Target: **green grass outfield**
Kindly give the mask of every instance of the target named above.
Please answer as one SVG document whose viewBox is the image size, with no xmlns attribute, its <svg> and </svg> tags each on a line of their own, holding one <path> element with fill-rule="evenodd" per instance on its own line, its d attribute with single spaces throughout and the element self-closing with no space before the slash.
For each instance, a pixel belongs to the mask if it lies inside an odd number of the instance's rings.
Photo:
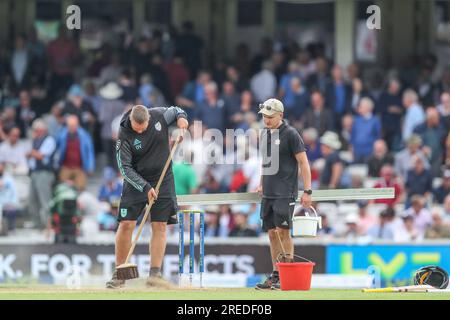
<svg viewBox="0 0 450 320">
<path fill-rule="evenodd" d="M 89 288 L 75 289 L 71 290 L 64 287 L 48 286 L 20 287 L 0 286 L 0 300 L 45 300 L 49 299 L 68 300 L 167 300 L 443 300 L 450 300 L 450 293 L 364 293 L 359 290 L 314 289 L 309 291 L 259 291 L 252 288 L 233 289 L 223 288 L 191 289 L 156 290 L 144 289 L 131 289 L 110 290 L 99 288 Z"/>
</svg>

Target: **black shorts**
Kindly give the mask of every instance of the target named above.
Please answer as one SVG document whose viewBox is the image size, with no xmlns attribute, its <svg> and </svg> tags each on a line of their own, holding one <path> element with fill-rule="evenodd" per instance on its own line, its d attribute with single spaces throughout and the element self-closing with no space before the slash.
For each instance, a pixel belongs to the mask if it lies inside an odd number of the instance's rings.
<svg viewBox="0 0 450 320">
<path fill-rule="evenodd" d="M 178 222 L 177 217 L 178 206 L 175 198 L 159 198 L 152 206 L 150 213 L 150 221 L 155 222 L 167 222 L 167 224 L 175 224 Z M 130 204 L 120 204 L 119 209 L 117 220 L 120 222 L 125 220 L 130 221 L 134 221 L 138 220 L 139 216 L 143 213 L 147 203 L 147 201 Z"/>
<path fill-rule="evenodd" d="M 262 230 L 266 232 L 277 227 L 284 229 L 291 229 L 292 225 L 292 218 L 295 206 L 295 198 L 271 199 L 263 198 L 261 204 L 261 210 L 260 214 L 262 222 Z"/>
</svg>

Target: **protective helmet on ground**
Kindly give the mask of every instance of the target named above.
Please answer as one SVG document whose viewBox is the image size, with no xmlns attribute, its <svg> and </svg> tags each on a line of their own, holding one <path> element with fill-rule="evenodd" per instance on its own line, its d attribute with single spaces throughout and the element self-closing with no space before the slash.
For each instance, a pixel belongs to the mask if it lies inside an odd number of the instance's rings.
<svg viewBox="0 0 450 320">
<path fill-rule="evenodd" d="M 449 277 L 447 272 L 443 269 L 437 266 L 425 266 L 416 271 L 414 278 L 414 285 L 429 285 L 435 288 L 439 289 L 443 289 L 447 288 L 449 281 Z"/>
</svg>

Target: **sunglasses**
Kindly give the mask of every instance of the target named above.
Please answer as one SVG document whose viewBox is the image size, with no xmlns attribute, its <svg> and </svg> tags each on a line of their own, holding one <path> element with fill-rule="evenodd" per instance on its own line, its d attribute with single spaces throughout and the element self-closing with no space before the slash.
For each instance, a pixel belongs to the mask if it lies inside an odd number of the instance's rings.
<svg viewBox="0 0 450 320">
<path fill-rule="evenodd" d="M 273 109 L 272 108 L 271 106 L 266 106 L 263 104 L 259 104 L 259 108 L 260 110 L 265 108 L 265 109 L 269 111 Z"/>
</svg>

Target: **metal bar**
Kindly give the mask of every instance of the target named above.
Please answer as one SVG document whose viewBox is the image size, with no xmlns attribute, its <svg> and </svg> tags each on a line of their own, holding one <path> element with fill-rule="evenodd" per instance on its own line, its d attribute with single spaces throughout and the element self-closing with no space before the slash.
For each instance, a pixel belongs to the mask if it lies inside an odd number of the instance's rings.
<svg viewBox="0 0 450 320">
<path fill-rule="evenodd" d="M 204 238 L 205 218 L 205 213 L 201 211 L 200 216 L 200 242 L 199 265 L 200 281 L 200 285 L 201 289 L 203 286 L 203 282 L 202 278 L 204 271 L 204 259 L 205 253 L 204 244 Z"/>
<path fill-rule="evenodd" d="M 190 213 L 189 215 L 190 223 L 189 232 L 190 230 L 190 241 L 189 246 L 190 244 L 189 251 L 189 264 L 190 282 L 191 287 L 192 285 L 194 270 L 195 249 L 194 239 L 195 241 L 195 217 L 194 213 Z"/>
<path fill-rule="evenodd" d="M 184 249 L 184 213 L 182 212 L 178 212 L 179 230 L 178 253 L 179 251 L 179 286 L 181 286 L 182 279 L 184 271 L 184 256 L 185 258 Z"/>
<path fill-rule="evenodd" d="M 312 196 L 312 201 L 327 201 L 350 200 L 365 200 L 386 199 L 395 198 L 395 192 L 394 188 L 361 188 L 359 189 L 340 189 L 318 190 L 314 190 Z M 228 204 L 251 203 L 257 203 L 261 202 L 261 196 L 257 192 L 253 193 L 228 193 L 206 194 L 197 194 L 177 196 L 178 205 L 209 205 Z M 304 192 L 299 191 L 297 202 L 301 197 L 303 193 Z"/>
</svg>

